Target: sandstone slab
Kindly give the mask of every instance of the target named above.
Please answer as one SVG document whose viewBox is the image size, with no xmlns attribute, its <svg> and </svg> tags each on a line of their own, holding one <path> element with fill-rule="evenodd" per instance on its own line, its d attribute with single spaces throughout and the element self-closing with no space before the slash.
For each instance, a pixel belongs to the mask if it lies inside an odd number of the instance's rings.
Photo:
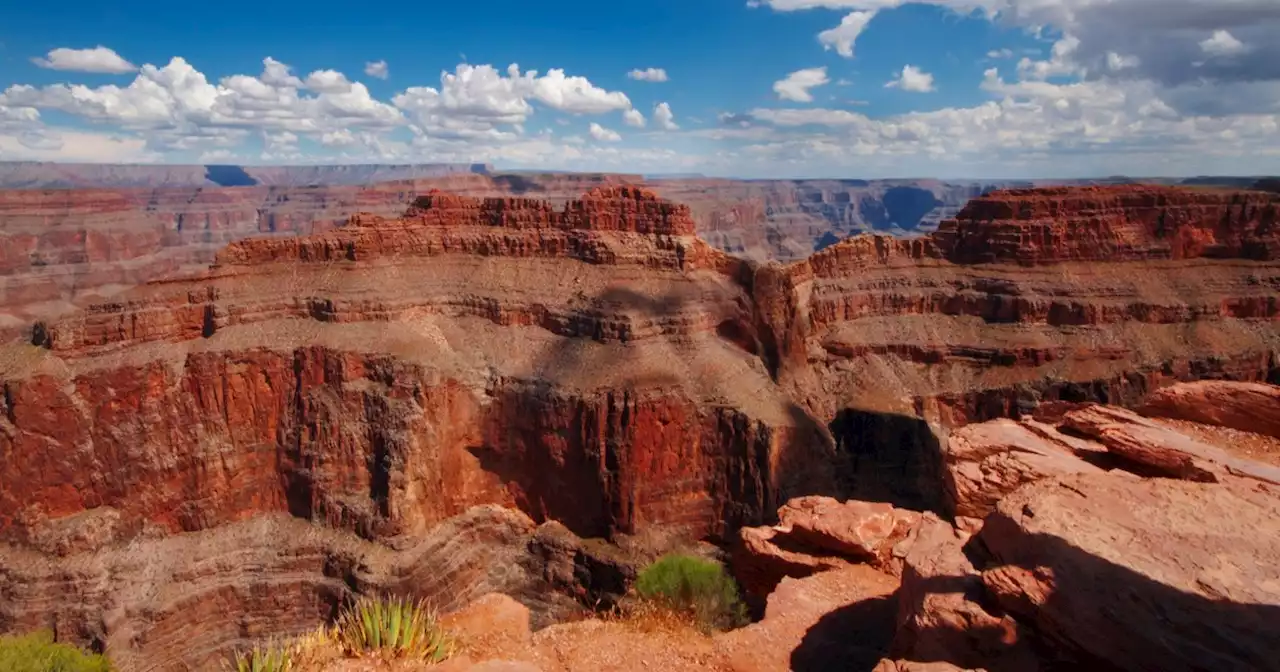
<svg viewBox="0 0 1280 672">
<path fill-rule="evenodd" d="M 727 668 L 736 672 L 768 672 L 788 670 L 870 669 L 887 651 L 894 629 L 896 579 L 864 565 L 860 565 L 799 579 L 785 578 L 770 596 L 763 620 L 751 625 L 716 637 L 716 648 L 723 656 Z"/>
<path fill-rule="evenodd" d="M 801 578 L 820 572 L 864 563 L 895 576 L 901 572 L 901 559 L 910 543 L 912 533 L 920 520 L 920 514 L 884 503 L 851 500 L 842 502 L 829 497 L 810 496 L 792 499 L 779 509 L 779 523 L 773 526 L 742 528 L 733 555 L 733 571 L 749 597 L 759 600 L 767 596 L 784 577 Z"/>
<path fill-rule="evenodd" d="M 1060 648 L 1077 653 L 1081 660 L 1122 670 L 1272 670 L 1280 656 L 1280 492 L 1275 486 L 1234 479 L 1220 485 L 1161 479 L 1141 480 L 1090 475 L 1043 481 L 1026 486 L 1002 500 L 979 536 L 995 559 L 982 576 L 984 586 L 1001 607 Z"/>
<path fill-rule="evenodd" d="M 950 512 L 959 517 L 984 518 L 1005 495 L 1026 483 L 1050 476 L 1078 473 L 1102 473 L 1101 469 L 1082 458 L 1104 452 L 1100 447 L 1062 435 L 1045 426 L 1029 421 L 1023 422 L 1007 419 L 998 420 L 966 426 L 951 432 L 944 450 L 945 477 L 944 481 Z"/>
<path fill-rule="evenodd" d="M 1198 381 L 1161 388 L 1150 394 L 1139 409 L 1146 416 L 1172 418 L 1219 426 L 1276 437 L 1280 437 L 1280 386 L 1230 381 Z"/>
<path fill-rule="evenodd" d="M 1068 413 L 1063 418 L 1062 427 L 1098 441 L 1111 453 L 1149 474 L 1203 482 L 1217 482 L 1223 474 L 1247 477 L 1280 485 L 1280 468 L 1237 457 L 1219 447 L 1203 443 L 1171 427 L 1120 408 L 1091 405 Z"/>
</svg>

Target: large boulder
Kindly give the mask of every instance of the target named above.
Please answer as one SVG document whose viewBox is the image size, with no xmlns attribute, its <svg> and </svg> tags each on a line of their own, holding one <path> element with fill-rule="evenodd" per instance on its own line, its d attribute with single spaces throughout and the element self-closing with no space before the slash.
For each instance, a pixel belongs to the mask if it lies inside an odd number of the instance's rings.
<svg viewBox="0 0 1280 672">
<path fill-rule="evenodd" d="M 964 550 L 969 536 L 934 516 L 926 515 L 911 550 L 906 558 L 898 602 L 897 630 L 891 651 L 895 658 L 914 661 L 943 661 L 974 668 L 1035 670 L 1036 666 L 1025 635 L 1011 618 L 990 611 L 978 600 L 983 588 L 980 574 Z"/>
<path fill-rule="evenodd" d="M 987 591 L 999 606 L 1063 651 L 1070 652 L 1093 668 L 1166 671 L 1275 669 L 1280 652 L 1280 487 L 1230 478 L 1218 484 L 1159 479 L 1144 480 L 1114 475 L 1089 475 L 1039 481 L 1006 497 L 986 522 L 979 537 L 993 558 L 981 577 Z"/>
<path fill-rule="evenodd" d="M 895 593 L 899 583 L 895 578 L 864 565 L 824 572 L 803 579 L 785 578 L 769 597 L 763 620 L 746 627 L 716 636 L 716 647 L 723 657 L 727 668 L 736 672 L 767 672 L 791 670 L 848 670 L 869 669 L 886 654 L 894 631 Z"/>
<path fill-rule="evenodd" d="M 1226 475 L 1243 476 L 1280 485 L 1280 468 L 1237 457 L 1221 447 L 1200 441 L 1169 426 L 1124 409 L 1098 405 L 1089 405 L 1065 414 L 1061 427 L 1099 442 L 1120 460 L 1120 464 L 1141 474 L 1205 482 L 1216 482 Z"/>
<path fill-rule="evenodd" d="M 965 426 L 951 433 L 944 449 L 944 483 L 949 511 L 957 517 L 984 518 L 1005 495 L 1026 483 L 1052 476 L 1079 473 L 1101 473 L 1100 469 L 1084 459 L 1106 451 L 1099 446 L 1058 433 L 1048 426 L 1032 421 L 1021 422 L 1007 419 L 998 420 Z"/>
<path fill-rule="evenodd" d="M 1146 416 L 1171 418 L 1213 425 L 1280 438 L 1280 386 L 1228 381 L 1198 381 L 1179 384 L 1157 390 L 1149 395 L 1139 410 Z"/>
<path fill-rule="evenodd" d="M 914 529 L 920 520 L 920 514 L 884 503 L 853 501 L 841 502 L 830 497 L 809 496 L 792 499 L 779 509 L 778 525 L 741 529 L 733 557 L 734 574 L 750 599 L 761 602 L 784 577 L 801 578 L 820 572 L 866 563 L 894 576 L 900 574 L 901 560 Z"/>
</svg>

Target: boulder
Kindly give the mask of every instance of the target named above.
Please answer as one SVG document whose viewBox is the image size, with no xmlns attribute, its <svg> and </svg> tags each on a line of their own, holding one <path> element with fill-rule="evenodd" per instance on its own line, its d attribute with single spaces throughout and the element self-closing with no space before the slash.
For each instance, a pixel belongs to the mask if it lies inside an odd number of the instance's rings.
<svg viewBox="0 0 1280 672">
<path fill-rule="evenodd" d="M 990 612 L 978 599 L 982 592 L 981 576 L 964 551 L 968 536 L 933 515 L 926 515 L 914 544 L 906 558 L 898 602 L 897 630 L 891 651 L 895 658 L 916 661 L 947 661 L 965 667 L 988 667 L 992 669 L 1037 669 L 1025 635 L 1011 618 Z"/>
<path fill-rule="evenodd" d="M 799 579 L 785 577 L 769 597 L 764 619 L 756 623 L 715 637 L 717 651 L 722 655 L 727 668 L 736 672 L 765 672 L 789 670 L 846 670 L 869 669 L 886 654 L 894 629 L 895 593 L 899 581 L 863 564 Z"/>
<path fill-rule="evenodd" d="M 981 578 L 994 602 L 1062 651 L 1076 655 L 1085 669 L 1156 670 L 1166 671 L 1275 669 L 1280 650 L 1280 487 L 1235 479 L 1215 484 L 1160 479 L 1138 480 L 1110 475 L 1082 475 L 1033 483 L 1006 497 L 987 521 L 979 537 L 994 558 Z"/>
<path fill-rule="evenodd" d="M 526 651 L 532 644 L 531 613 L 526 606 L 503 594 L 491 593 L 481 597 L 461 610 L 442 617 L 441 624 L 456 637 L 460 651 L 470 657 L 479 660 L 498 659 L 516 656 Z"/>
<path fill-rule="evenodd" d="M 791 500 L 779 510 L 780 526 L 796 541 L 829 552 L 874 563 L 884 563 L 895 544 L 905 538 L 909 531 L 920 521 L 920 513 L 896 508 L 890 504 L 855 501 L 840 502 L 829 497 L 809 496 Z"/>
<path fill-rule="evenodd" d="M 892 575 L 900 575 L 901 559 L 910 543 L 911 534 L 920 519 L 920 514 L 884 503 L 853 501 L 841 502 L 829 497 L 810 496 L 792 499 L 779 510 L 779 525 L 741 529 L 733 557 L 734 574 L 750 598 L 762 601 L 784 577 L 802 578 L 820 572 L 866 563 Z"/>
<path fill-rule="evenodd" d="M 1031 421 L 1023 422 L 999 418 L 989 422 L 965 426 L 951 433 L 944 449 L 944 483 L 949 511 L 957 517 L 982 518 L 992 511 L 999 500 L 1023 484 L 1050 476 L 1077 473 L 1101 473 L 1101 469 L 1081 458 L 1103 452 L 1101 447 L 1060 434 L 1048 427 Z"/>
<path fill-rule="evenodd" d="M 1090 405 L 1067 413 L 1061 422 L 1064 428 L 1099 442 L 1110 452 L 1122 460 L 1122 464 L 1141 474 L 1205 482 L 1216 482 L 1225 474 L 1247 477 L 1280 485 L 1280 468 L 1236 457 L 1223 449 L 1197 440 L 1169 426 L 1120 408 L 1096 405 Z"/>
<path fill-rule="evenodd" d="M 1148 417 L 1163 417 L 1219 426 L 1276 437 L 1280 437 L 1280 386 L 1230 381 L 1199 381 L 1175 385 L 1157 390 L 1149 395 L 1139 410 Z"/>
</svg>

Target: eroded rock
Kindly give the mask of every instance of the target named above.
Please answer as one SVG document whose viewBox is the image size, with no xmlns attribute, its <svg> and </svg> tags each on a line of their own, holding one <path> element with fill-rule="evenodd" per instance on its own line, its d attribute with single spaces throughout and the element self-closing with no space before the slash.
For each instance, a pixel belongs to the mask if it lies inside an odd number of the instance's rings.
<svg viewBox="0 0 1280 672">
<path fill-rule="evenodd" d="M 1163 388 L 1150 394 L 1139 409 L 1141 413 L 1150 417 L 1172 418 L 1219 426 L 1276 437 L 1280 437 L 1280 386 L 1229 381 L 1197 381 Z"/>
<path fill-rule="evenodd" d="M 1005 498 L 984 526 L 979 538 L 995 558 L 981 576 L 986 589 L 1001 607 L 1059 647 L 1093 664 L 1127 670 L 1218 670 L 1273 669 L 1280 652 L 1280 491 L 1274 486 L 1236 479 L 1214 484 L 1159 479 L 1137 480 L 1107 475 L 1091 475 L 1048 480 L 1028 485 Z"/>
<path fill-rule="evenodd" d="M 1217 482 L 1224 473 L 1247 477 L 1280 485 L 1280 468 L 1236 457 L 1226 450 L 1197 440 L 1168 426 L 1123 409 L 1093 405 L 1066 413 L 1062 424 L 1064 428 L 1097 441 L 1113 454 L 1140 472 L 1174 478 L 1205 482 Z"/>
</svg>

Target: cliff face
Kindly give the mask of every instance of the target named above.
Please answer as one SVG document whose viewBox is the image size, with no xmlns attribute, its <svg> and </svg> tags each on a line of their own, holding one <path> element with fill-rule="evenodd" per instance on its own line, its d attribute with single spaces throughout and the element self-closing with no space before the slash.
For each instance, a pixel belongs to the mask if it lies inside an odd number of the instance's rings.
<svg viewBox="0 0 1280 672">
<path fill-rule="evenodd" d="M 25 188 L 0 191 L 0 334 L 12 334 L 29 322 L 61 315 L 109 299 L 131 286 L 202 269 L 227 244 L 247 237 L 311 235 L 345 225 L 354 214 L 399 218 L 406 202 L 437 189 L 461 196 L 510 199 L 533 198 L 559 207 L 596 187 L 643 183 L 637 175 L 503 174 L 429 166 L 245 167 L 163 166 L 71 166 L 47 164 L 5 164 L 0 167 L 0 185 Z M 923 182 L 795 181 L 742 182 L 723 180 L 656 180 L 648 185 L 663 197 L 689 206 L 699 234 L 716 248 L 754 259 L 796 260 L 858 231 L 926 231 L 990 185 Z M 217 183 L 208 181 L 213 167 L 237 173 Z"/>
<path fill-rule="evenodd" d="M 99 303 L 26 325 L 23 339 L 0 348 L 0 541 L 0 593 L 19 596 L 0 606 L 0 629 L 44 623 L 167 670 L 204 661 L 258 634 L 297 630 L 320 619 L 350 592 L 405 586 L 446 605 L 482 589 L 504 590 L 553 615 L 557 590 L 575 589 L 582 553 L 553 562 L 533 527 L 555 519 L 580 536 L 654 535 L 720 538 L 742 526 L 764 523 L 791 496 L 826 492 L 935 508 L 942 491 L 939 430 L 1027 411 L 1054 399 L 1132 404 L 1168 381 L 1197 378 L 1265 379 L 1276 375 L 1278 268 L 1274 224 L 1280 197 L 1256 193 L 1126 188 L 997 193 L 976 201 L 929 238 L 855 237 L 792 265 L 752 265 L 699 241 L 691 210 L 634 187 L 614 185 L 559 205 L 527 198 L 474 198 L 429 191 L 401 219 L 359 214 L 339 229 L 297 237 L 263 237 L 231 243 L 200 273 L 146 284 Z M 195 547 L 216 558 L 189 572 L 146 553 L 192 553 Z M 288 586 L 275 606 L 252 601 L 255 580 Z M 268 519 L 280 534 L 251 542 L 244 531 Z M 31 586 L 45 586 L 75 599 L 45 600 Z M 179 607 L 209 622 L 180 627 Z M 165 598 L 169 584 L 183 585 L 183 600 Z M 222 614 L 246 614 L 234 628 Z M 441 529 L 464 540 L 445 545 Z"/>
</svg>

